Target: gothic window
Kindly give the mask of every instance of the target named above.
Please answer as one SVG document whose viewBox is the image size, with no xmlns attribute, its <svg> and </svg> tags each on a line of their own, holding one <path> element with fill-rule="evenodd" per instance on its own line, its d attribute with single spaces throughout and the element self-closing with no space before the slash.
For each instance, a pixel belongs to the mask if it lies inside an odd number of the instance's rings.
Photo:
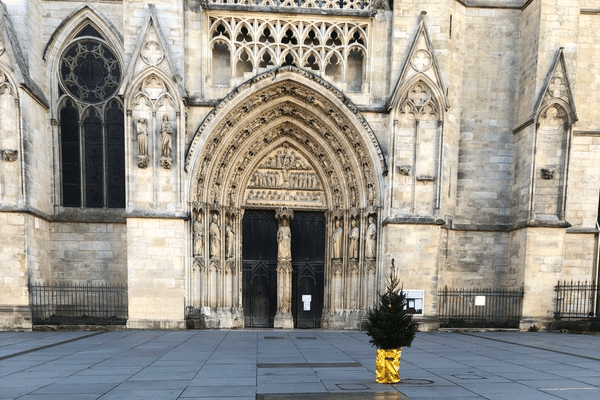
<svg viewBox="0 0 600 400">
<path fill-rule="evenodd" d="M 88 25 L 80 31 L 64 52 L 60 60 L 59 81 L 59 92 L 60 96 L 58 114 L 60 129 L 61 173 L 62 205 L 66 207 L 111 208 L 125 208 L 124 121 L 123 105 L 115 96 L 122 80 L 122 71 L 120 61 L 114 52 L 94 27 Z"/>
</svg>

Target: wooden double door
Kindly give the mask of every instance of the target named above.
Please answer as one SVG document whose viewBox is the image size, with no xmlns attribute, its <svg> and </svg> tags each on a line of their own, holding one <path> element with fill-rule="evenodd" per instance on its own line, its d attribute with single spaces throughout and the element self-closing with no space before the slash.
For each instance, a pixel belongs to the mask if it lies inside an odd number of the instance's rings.
<svg viewBox="0 0 600 400">
<path fill-rule="evenodd" d="M 277 306 L 277 234 L 278 224 L 273 210 L 246 210 L 243 218 L 242 257 L 243 302 L 246 327 L 273 327 Z M 292 238 L 292 311 L 295 328 L 319 328 L 322 316 L 324 291 L 325 231 L 325 218 L 323 213 L 296 211 L 290 225 Z"/>
</svg>

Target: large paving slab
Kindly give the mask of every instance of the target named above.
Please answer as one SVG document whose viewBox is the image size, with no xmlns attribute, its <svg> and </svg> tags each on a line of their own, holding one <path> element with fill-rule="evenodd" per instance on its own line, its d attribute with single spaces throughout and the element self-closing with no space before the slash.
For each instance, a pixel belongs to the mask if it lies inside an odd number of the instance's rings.
<svg viewBox="0 0 600 400">
<path fill-rule="evenodd" d="M 0 333 L 0 399 L 38 400 L 101 399 L 234 399 L 238 400 L 337 399 L 423 400 L 428 399 L 600 399 L 600 355 L 598 336 L 574 335 L 555 333 L 488 332 L 484 333 L 419 333 L 410 348 L 403 349 L 400 372 L 402 381 L 395 385 L 376 384 L 374 374 L 375 351 L 364 332 L 307 330 L 295 331 L 270 330 L 204 331 L 143 331 L 126 330 L 102 333 L 64 332 Z"/>
</svg>

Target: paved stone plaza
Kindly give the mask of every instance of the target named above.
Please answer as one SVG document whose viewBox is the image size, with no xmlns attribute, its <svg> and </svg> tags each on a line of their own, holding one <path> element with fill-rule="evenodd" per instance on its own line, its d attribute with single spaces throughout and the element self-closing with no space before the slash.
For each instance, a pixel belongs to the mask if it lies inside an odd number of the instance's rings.
<svg viewBox="0 0 600 400">
<path fill-rule="evenodd" d="M 78 399 L 231 399 L 243 400 L 306 399 L 462 399 L 596 399 L 600 397 L 600 353 L 597 336 L 550 333 L 419 333 L 412 346 L 403 352 L 400 371 L 402 382 L 396 385 L 375 384 L 374 369 L 375 350 L 368 342 L 368 337 L 362 332 L 243 330 L 239 331 L 152 331 L 0 333 L 0 399 Z"/>
</svg>

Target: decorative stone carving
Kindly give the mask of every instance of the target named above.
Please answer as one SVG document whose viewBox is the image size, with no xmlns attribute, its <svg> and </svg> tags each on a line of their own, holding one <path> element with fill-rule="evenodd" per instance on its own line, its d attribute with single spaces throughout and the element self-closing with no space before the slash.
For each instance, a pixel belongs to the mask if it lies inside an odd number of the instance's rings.
<svg viewBox="0 0 600 400">
<path fill-rule="evenodd" d="M 1 37 L 0 38 L 0 56 L 4 53 L 5 47 Z"/>
<path fill-rule="evenodd" d="M 198 212 L 195 220 L 193 226 L 194 237 L 193 252 L 194 257 L 204 257 L 204 231 L 203 216 L 202 212 Z"/>
<path fill-rule="evenodd" d="M 151 66 L 155 66 L 159 64 L 163 59 L 165 54 L 160 45 L 157 41 L 153 40 L 148 40 L 144 45 L 140 53 L 140 56 L 144 62 Z"/>
<path fill-rule="evenodd" d="M 6 149 L 2 151 L 4 161 L 9 162 L 13 162 L 17 160 L 18 158 L 18 150 Z"/>
<path fill-rule="evenodd" d="M 555 171 L 554 169 L 542 168 L 541 170 L 542 178 L 545 179 L 553 179 Z"/>
<path fill-rule="evenodd" d="M 163 120 L 160 127 L 161 145 L 161 157 L 160 162 L 162 167 L 166 169 L 170 169 L 172 164 L 172 160 L 171 156 L 172 150 L 172 135 L 174 130 L 173 126 L 169 120 L 168 114 L 163 115 Z"/>
<path fill-rule="evenodd" d="M 422 72 L 428 69 L 432 64 L 432 59 L 431 55 L 428 50 L 423 49 L 419 49 L 421 50 L 416 51 L 411 59 L 411 64 L 413 68 L 417 71 Z"/>
<path fill-rule="evenodd" d="M 409 165 L 399 165 L 401 166 L 397 166 L 397 171 L 402 175 L 408 176 L 409 175 L 411 170 L 411 166 Z"/>
<path fill-rule="evenodd" d="M 159 98 L 166 90 L 164 82 L 159 78 L 155 75 L 151 75 L 145 79 L 142 84 L 142 90 L 150 99 L 155 100 Z"/>
<path fill-rule="evenodd" d="M 358 226 L 357 219 L 353 217 L 351 220 L 351 227 L 349 235 L 349 258 L 353 260 L 358 259 L 358 255 L 360 235 L 360 230 Z"/>
<path fill-rule="evenodd" d="M 341 225 L 341 221 L 338 217 L 335 221 L 335 226 L 333 230 L 332 237 L 332 259 L 342 259 L 343 235 L 344 230 Z"/>
<path fill-rule="evenodd" d="M 238 55 L 232 64 L 228 76 L 243 77 L 245 72 L 292 63 L 297 66 L 328 76 L 334 80 L 340 80 L 343 72 L 348 73 L 352 68 L 350 57 L 344 58 L 340 55 L 347 55 L 360 52 L 365 60 L 368 52 L 368 24 L 347 22 L 339 23 L 331 20 L 320 24 L 304 24 L 295 19 L 291 19 L 281 16 L 276 19 L 237 18 L 233 21 L 229 18 L 213 16 L 210 20 L 211 37 L 210 48 L 220 45 L 232 49 Z M 318 7 L 321 2 L 314 2 L 314 7 Z M 306 48 L 309 42 L 313 47 Z M 338 6 L 337 1 L 330 1 Z M 282 31 L 283 35 L 275 34 Z M 329 0 L 323 0 L 323 4 Z M 382 0 L 383 4 L 388 0 Z"/>
<path fill-rule="evenodd" d="M 365 243 L 365 257 L 368 259 L 376 259 L 376 248 L 377 230 L 374 219 L 374 215 L 369 215 L 368 220 L 368 226 L 366 234 Z"/>
<path fill-rule="evenodd" d="M 135 127 L 136 129 L 136 134 L 138 145 L 138 151 L 137 162 L 139 168 L 147 168 L 149 159 L 148 154 L 148 127 L 146 118 L 137 118 Z"/>
<path fill-rule="evenodd" d="M 245 195 L 245 202 L 249 205 L 288 205 L 308 207 L 324 207 L 326 200 L 321 180 L 308 161 L 286 143 L 269 153 L 252 174 Z"/>
<path fill-rule="evenodd" d="M 216 259 L 220 258 L 221 240 L 221 235 L 220 228 L 218 224 L 218 214 L 213 212 L 212 216 L 212 220 L 210 224 L 209 230 L 210 252 L 210 259 Z"/>
</svg>

